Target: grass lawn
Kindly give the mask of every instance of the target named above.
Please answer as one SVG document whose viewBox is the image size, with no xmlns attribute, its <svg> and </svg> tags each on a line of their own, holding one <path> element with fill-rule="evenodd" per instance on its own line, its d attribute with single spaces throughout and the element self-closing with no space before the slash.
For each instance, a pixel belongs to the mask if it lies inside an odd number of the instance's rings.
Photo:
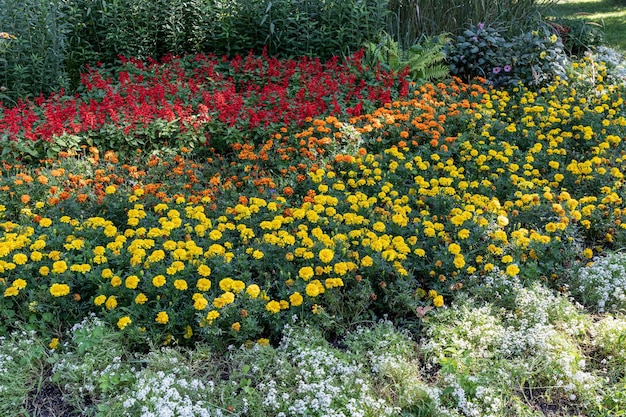
<svg viewBox="0 0 626 417">
<path fill-rule="evenodd" d="M 553 7 L 553 12 L 556 17 L 580 17 L 601 24 L 604 29 L 607 43 L 611 46 L 622 51 L 626 51 L 626 3 L 613 0 L 559 0 Z"/>
</svg>

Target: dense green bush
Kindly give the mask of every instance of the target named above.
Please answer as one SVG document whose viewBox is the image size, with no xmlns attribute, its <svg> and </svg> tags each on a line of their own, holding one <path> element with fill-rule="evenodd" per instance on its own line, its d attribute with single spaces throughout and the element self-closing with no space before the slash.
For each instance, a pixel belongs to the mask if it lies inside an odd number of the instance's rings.
<svg viewBox="0 0 626 417">
<path fill-rule="evenodd" d="M 483 77 L 496 86 L 524 84 L 528 86 L 542 85 L 558 76 L 564 77 L 567 58 L 560 38 L 555 34 L 551 34 L 546 30 L 527 31 L 512 37 L 506 36 L 504 28 L 494 28 L 479 22 L 478 26 L 473 24 L 447 46 L 447 57 L 451 73 L 467 80 L 473 77 Z"/>
<path fill-rule="evenodd" d="M 7 103 L 14 101 L 19 97 L 24 98 L 56 90 L 67 85 L 67 78 L 64 71 L 65 61 L 66 41 L 70 28 L 60 7 L 58 2 L 39 0 L 0 0 L 0 27 L 2 31 L 9 33 L 17 37 L 11 41 L 10 49 L 0 51 L 0 86 L 5 87 L 0 99 Z"/>
</svg>

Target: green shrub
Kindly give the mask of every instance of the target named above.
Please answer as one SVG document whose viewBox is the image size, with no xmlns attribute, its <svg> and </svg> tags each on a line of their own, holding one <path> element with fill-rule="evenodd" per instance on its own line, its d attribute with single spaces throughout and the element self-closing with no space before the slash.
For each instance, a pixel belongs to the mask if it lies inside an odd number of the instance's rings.
<svg viewBox="0 0 626 417">
<path fill-rule="evenodd" d="M 554 34 L 550 35 L 547 30 L 539 30 L 524 32 L 516 36 L 507 37 L 504 28 L 491 27 L 479 22 L 479 25 L 472 25 L 447 46 L 447 56 L 451 73 L 467 80 L 473 77 L 483 77 L 496 86 L 524 84 L 529 86 L 534 85 L 542 85 L 552 80 L 557 76 L 565 77 L 565 65 L 567 61 L 561 40 Z"/>
<path fill-rule="evenodd" d="M 34 0 L 19 1 L 11 0 L 0 0 L 0 28 L 16 37 L 12 40 L 10 50 L 0 49 L 0 85 L 7 89 L 3 92 L 10 101 L 15 101 L 19 98 L 30 97 L 56 90 L 67 85 L 67 79 L 65 75 L 64 66 L 67 36 L 70 29 L 63 13 L 57 2 L 52 1 Z"/>
</svg>

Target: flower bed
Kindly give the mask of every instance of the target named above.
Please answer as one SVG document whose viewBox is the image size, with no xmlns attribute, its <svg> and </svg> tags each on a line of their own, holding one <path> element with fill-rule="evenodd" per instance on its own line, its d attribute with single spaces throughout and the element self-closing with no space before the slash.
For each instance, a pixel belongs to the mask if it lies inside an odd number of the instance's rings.
<svg viewBox="0 0 626 417">
<path fill-rule="evenodd" d="M 357 112 L 305 117 L 294 124 L 276 122 L 267 141 L 236 141 L 226 152 L 203 159 L 187 148 L 124 155 L 92 146 L 81 156 L 67 154 L 38 166 L 5 164 L 0 185 L 4 219 L 0 267 L 4 287 L 0 305 L 5 331 L 22 322 L 34 323 L 50 335 L 94 312 L 139 342 L 151 339 L 167 343 L 205 339 L 216 345 L 274 340 L 294 315 L 338 332 L 356 322 L 383 315 L 399 321 L 417 321 L 416 311 L 446 305 L 471 277 L 498 271 L 527 280 L 542 280 L 557 288 L 565 288 L 573 268 L 605 250 L 622 247 L 626 241 L 623 165 L 626 124 L 621 86 L 587 85 L 584 61 L 580 66 L 580 80 L 559 81 L 540 90 L 488 91 L 480 81 L 467 85 L 458 80 L 406 89 L 407 96 L 361 114 Z"/>
</svg>

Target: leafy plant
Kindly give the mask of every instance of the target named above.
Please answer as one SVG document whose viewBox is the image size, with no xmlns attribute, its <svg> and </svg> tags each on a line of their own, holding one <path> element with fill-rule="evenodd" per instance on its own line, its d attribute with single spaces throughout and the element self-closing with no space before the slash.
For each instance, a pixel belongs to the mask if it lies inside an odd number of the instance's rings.
<svg viewBox="0 0 626 417">
<path fill-rule="evenodd" d="M 483 77 L 496 86 L 508 85 L 513 86 L 522 83 L 528 86 L 536 86 L 543 85 L 558 76 L 562 78 L 566 77 L 566 68 L 567 58 L 563 50 L 563 45 L 556 34 L 551 34 L 545 30 L 528 31 L 512 37 L 508 37 L 503 29 L 480 24 L 471 26 L 461 35 L 451 42 L 446 49 L 451 74 L 467 79 L 474 77 Z"/>
<path fill-rule="evenodd" d="M 57 1 L 33 0 L 22 1 L 8 0 L 1 0 L 0 5 L 0 28 L 15 36 L 11 43 L 10 53 L 0 51 L 0 84 L 7 89 L 2 93 L 15 103 L 20 98 L 34 97 L 68 86 L 64 63 L 67 44 L 67 38 L 70 28 Z"/>
<path fill-rule="evenodd" d="M 365 46 L 368 56 L 369 61 L 373 63 L 381 63 L 383 67 L 397 72 L 401 72 L 407 70 L 409 76 L 414 80 L 424 82 L 443 78 L 448 74 L 449 69 L 446 65 L 442 64 L 445 58 L 444 47 L 450 39 L 444 34 L 434 38 L 426 38 L 405 49 L 387 33 L 383 33 L 381 40 L 377 44 L 370 42 L 366 43 Z"/>
</svg>

